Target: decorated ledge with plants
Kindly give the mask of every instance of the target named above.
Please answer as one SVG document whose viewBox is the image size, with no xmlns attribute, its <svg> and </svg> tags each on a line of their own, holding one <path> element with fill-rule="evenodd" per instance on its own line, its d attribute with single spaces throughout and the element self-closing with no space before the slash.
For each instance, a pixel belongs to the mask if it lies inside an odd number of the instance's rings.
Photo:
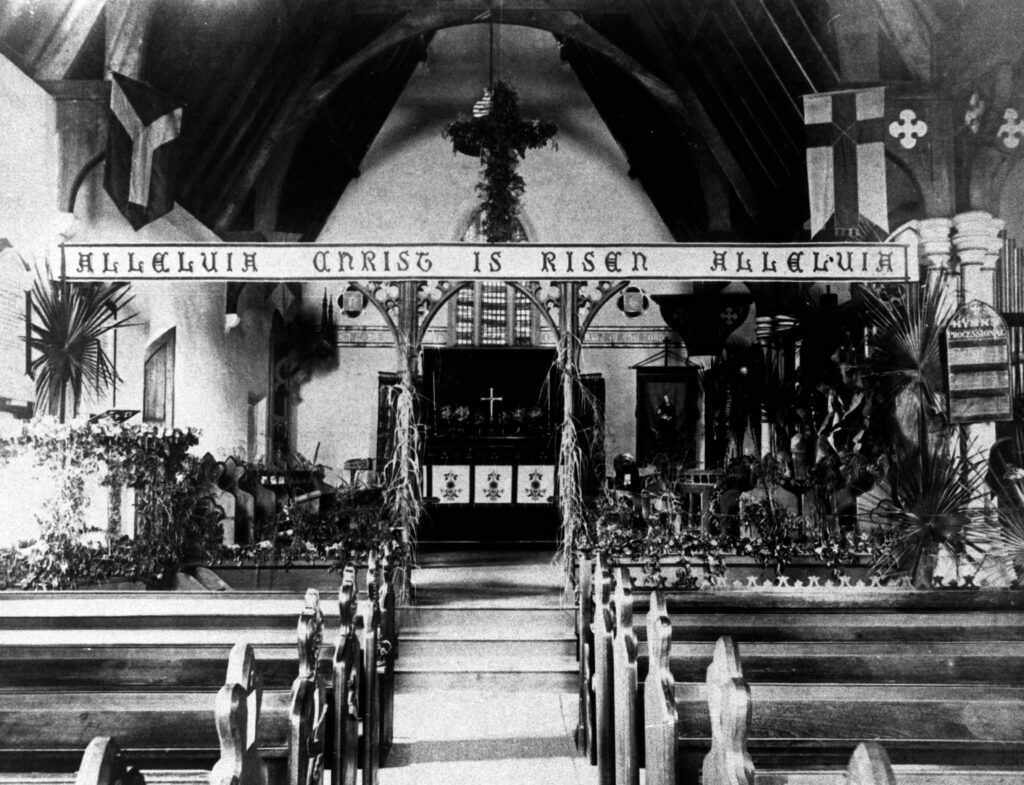
<svg viewBox="0 0 1024 785">
<path fill-rule="evenodd" d="M 35 533 L 12 546 L 0 548 L 0 589 L 64 589 L 104 587 L 175 589 L 197 565 L 291 566 L 301 562 L 317 562 L 334 572 L 353 561 L 362 561 L 370 548 L 392 542 L 393 559 L 404 560 L 404 539 L 392 530 L 380 488 L 343 487 L 311 504 L 288 496 L 273 504 L 271 515 L 252 528 L 245 544 L 224 545 L 224 511 L 217 503 L 218 494 L 208 493 L 210 456 L 200 460 L 188 451 L 200 442 L 196 431 L 118 424 L 108 420 L 63 424 L 45 417 L 23 424 L 19 432 L 0 440 L 0 464 L 26 477 L 22 493 L 36 494 Z M 134 538 L 123 534 L 125 521 L 120 520 L 121 500 L 127 490 L 134 494 Z"/>
<path fill-rule="evenodd" d="M 949 422 L 940 339 L 955 311 L 955 303 L 942 287 L 929 286 L 916 298 L 892 298 L 867 286 L 859 294 L 867 338 L 856 360 L 833 356 L 831 368 L 817 364 L 815 378 L 798 373 L 787 384 L 778 377 L 746 416 L 730 412 L 730 445 L 756 444 L 764 415 L 780 448 L 773 453 L 735 457 L 719 468 L 709 507 L 691 521 L 685 493 L 680 490 L 683 466 L 657 465 L 642 494 L 604 495 L 589 509 L 586 524 L 577 531 L 576 545 L 584 553 L 599 551 L 614 562 L 635 564 L 642 584 L 689 587 L 751 578 L 750 568 L 769 582 L 786 583 L 816 566 L 835 579 L 857 573 L 920 587 L 989 585 L 1021 587 L 1024 582 L 1024 471 L 1020 469 L 1023 419 L 1016 419 L 999 455 L 984 455 Z"/>
</svg>

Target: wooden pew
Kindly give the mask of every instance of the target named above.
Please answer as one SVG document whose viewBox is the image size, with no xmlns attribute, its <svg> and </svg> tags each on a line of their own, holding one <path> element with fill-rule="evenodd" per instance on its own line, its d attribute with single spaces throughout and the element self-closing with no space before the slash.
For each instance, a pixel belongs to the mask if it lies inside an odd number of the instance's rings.
<svg viewBox="0 0 1024 785">
<path fill-rule="evenodd" d="M 756 767 L 748 748 L 750 736 L 755 732 L 751 719 L 754 707 L 751 690 L 744 678 L 739 649 L 731 639 L 724 637 L 717 642 L 713 659 L 707 670 L 705 687 L 711 733 L 710 748 L 703 761 L 700 781 L 705 785 L 813 785 L 837 781 L 839 770 L 811 771 L 763 770 Z M 936 767 L 914 768 L 901 767 L 897 778 L 883 746 L 877 742 L 861 743 L 856 746 L 846 770 L 846 782 L 889 783 L 925 782 L 935 785 L 955 785 L 1007 783 L 1024 778 L 1024 769 L 1017 771 L 987 771 L 965 765 L 953 768 Z M 650 769 L 647 781 L 652 785 L 676 781 L 662 779 Z"/>
<path fill-rule="evenodd" d="M 65 689 L 85 707 L 91 696 L 110 690 L 148 692 L 155 687 L 161 690 L 160 700 L 172 701 L 166 690 L 182 694 L 222 684 L 224 659 L 234 640 L 244 636 L 252 641 L 265 675 L 272 726 L 291 701 L 290 688 L 295 688 L 295 599 L 292 593 L 262 592 L 200 594 L 88 592 L 0 594 L 0 689 L 17 692 Z M 387 628 L 388 656 L 382 658 L 382 698 L 393 696 L 394 658 L 397 654 L 398 628 L 393 596 L 387 581 L 376 580 L 375 593 L 381 597 L 380 624 Z M 317 671 L 332 683 L 333 647 L 325 645 L 316 659 Z M 0 770 L 21 769 L 20 757 L 0 741 Z M 391 739 L 393 712 L 375 709 L 380 739 Z M 49 767 L 70 770 L 69 754 L 56 758 Z M 355 614 L 355 571 L 349 569 L 353 610 Z M 145 762 L 148 768 L 161 763 L 156 759 Z M 368 614 L 370 605 L 360 610 Z"/>
<path fill-rule="evenodd" d="M 351 566 L 344 570 L 339 596 L 340 625 L 334 652 L 332 675 L 334 715 L 334 757 L 332 771 L 335 785 L 355 785 L 358 775 L 362 656 L 359 629 L 363 624 L 363 617 L 356 614 L 357 593 L 355 583 L 355 571 Z"/>
<path fill-rule="evenodd" d="M 356 762 L 362 771 L 362 785 L 376 785 L 381 761 L 390 749 L 393 737 L 395 662 L 398 655 L 398 626 L 392 567 L 387 553 L 382 557 L 372 550 L 368 559 L 366 600 L 356 600 L 355 574 L 351 567 L 345 570 L 339 595 L 339 634 L 335 645 L 332 673 L 335 724 L 333 769 L 335 781 L 341 785 L 355 785 L 357 777 Z"/>
<path fill-rule="evenodd" d="M 378 664 L 380 658 L 379 649 L 382 614 L 379 602 L 381 577 L 379 557 L 373 550 L 368 559 L 367 599 L 359 601 L 358 612 L 364 623 L 357 627 L 357 634 L 361 635 L 361 660 L 360 705 L 362 709 L 362 725 L 363 735 L 361 751 L 361 759 L 363 774 L 362 785 L 377 785 L 380 757 L 381 721 L 381 700 Z"/>
<path fill-rule="evenodd" d="M 224 662 L 221 658 L 220 678 L 211 683 L 186 673 L 182 683 L 143 692 L 134 683 L 138 676 L 127 675 L 124 681 L 96 681 L 86 689 L 68 689 L 41 681 L 32 682 L 22 672 L 15 687 L 4 687 L 0 704 L 0 769 L 7 772 L 69 771 L 96 730 L 121 738 L 130 748 L 134 762 L 144 767 L 166 769 L 213 765 L 220 748 L 216 728 L 209 720 L 218 684 L 225 685 Z M 304 663 L 290 691 L 276 688 L 263 695 L 262 680 L 256 693 L 268 709 L 259 733 L 264 756 L 283 773 L 289 765 L 309 767 L 303 757 L 293 758 L 292 752 L 306 751 L 314 759 L 323 759 L 324 688 L 322 676 L 312 665 L 318 661 L 323 619 L 316 591 L 310 591 L 299 622 L 299 645 Z M 255 650 L 247 642 L 248 664 L 237 664 L 240 643 L 231 648 L 228 683 L 246 682 L 255 660 Z M 291 670 L 294 678 L 299 663 L 295 655 L 295 618 L 292 614 Z M 107 674 L 119 660 L 115 657 L 103 670 Z M 286 773 L 276 778 L 277 782 L 288 778 Z"/>
<path fill-rule="evenodd" d="M 288 774 L 289 785 L 311 785 L 321 781 L 325 764 L 326 740 L 326 727 L 329 708 L 324 680 L 319 671 L 320 653 L 323 637 L 323 617 L 318 590 L 310 589 L 306 592 L 305 607 L 298 620 L 298 674 L 292 687 L 289 711 Z"/>
<path fill-rule="evenodd" d="M 253 646 L 240 641 L 232 647 L 219 692 L 205 691 L 205 717 L 194 720 L 215 730 L 219 756 L 211 771 L 156 772 L 158 782 L 267 785 L 268 777 L 267 758 L 273 761 L 273 756 L 262 754 L 258 742 L 266 737 L 265 728 L 259 721 L 263 701 L 263 683 Z M 271 782 L 286 782 L 290 785 L 317 785 L 322 779 L 324 756 L 324 735 L 327 705 L 323 681 L 316 668 L 323 631 L 323 615 L 320 609 L 318 591 L 310 589 L 298 623 L 298 674 L 292 686 L 287 715 L 287 740 L 286 763 L 275 767 L 284 777 L 273 776 Z M 138 783 L 137 770 L 127 769 L 119 762 L 117 745 L 108 737 L 93 739 L 86 750 L 77 780 L 98 781 L 108 776 Z M 165 734 L 164 747 L 172 747 L 179 742 L 182 725 L 178 716 L 172 714 L 154 721 Z M 35 783 L 70 783 L 70 776 L 35 774 L 24 780 Z M 53 693 L 39 695 L 43 700 L 56 704 L 54 708 L 59 713 L 61 703 Z M 0 774 L 0 780 L 6 785 L 19 781 L 17 777 Z M 66 720 L 58 714 L 54 721 L 58 726 Z"/>
<path fill-rule="evenodd" d="M 239 642 L 232 650 L 228 664 L 226 681 L 215 698 L 214 722 L 219 740 L 220 756 L 210 772 L 197 771 L 176 779 L 184 785 L 207 783 L 211 785 L 268 785 L 267 765 L 261 758 L 256 740 L 262 694 L 262 685 L 252 647 Z M 96 737 L 88 744 L 75 779 L 75 785 L 146 785 L 146 778 L 137 768 L 128 765 L 116 741 L 110 737 Z M 305 627 L 307 652 L 321 631 L 315 629 L 319 598 L 312 598 L 300 620 L 300 628 Z M 289 785 L 320 785 L 322 768 L 304 771 L 301 780 L 294 777 L 295 767 L 289 765 Z M 300 674 L 296 686 L 305 678 Z"/>
<path fill-rule="evenodd" d="M 641 698 L 634 703 L 635 714 L 645 718 L 647 734 L 658 727 L 661 747 L 676 723 L 669 706 L 655 700 L 675 682 L 696 682 L 709 662 L 713 638 L 736 629 L 754 641 L 743 648 L 755 650 L 753 678 L 770 683 L 779 695 L 786 682 L 809 682 L 807 689 L 829 696 L 832 683 L 847 683 L 846 707 L 884 705 L 886 690 L 880 683 L 900 684 L 910 706 L 923 713 L 935 682 L 951 685 L 942 710 L 953 713 L 1003 705 L 993 695 L 1011 695 L 1010 702 L 1016 706 L 1021 694 L 1001 692 L 1004 684 L 1017 685 L 1024 670 L 1024 597 L 1008 591 L 922 592 L 856 589 L 833 591 L 801 592 L 772 589 L 768 591 L 731 590 L 669 594 L 664 608 L 645 624 L 630 625 L 638 640 L 636 670 Z M 631 728 L 630 709 L 623 701 L 609 714 L 589 709 L 603 705 L 596 689 L 603 683 L 595 677 L 598 665 L 594 657 L 580 662 L 585 709 L 580 718 L 594 723 L 579 735 L 584 740 L 599 739 L 611 728 Z M 630 583 L 619 574 L 616 589 L 600 591 L 607 600 L 594 611 L 593 638 L 622 636 L 622 645 L 612 647 L 616 654 L 629 651 L 620 604 L 636 604 L 638 615 L 648 609 L 649 602 L 624 590 Z M 958 747 L 986 755 L 988 766 L 1014 761 L 1022 747 L 994 742 L 986 746 L 984 733 L 962 728 Z M 676 649 L 662 673 L 655 674 L 656 691 L 643 689 L 650 678 L 648 651 L 673 642 L 648 643 L 653 628 L 673 631 Z M 601 753 L 597 743 L 600 782 L 635 782 L 631 767 L 616 777 L 621 768 L 614 754 Z M 803 767 L 824 753 L 792 743 L 783 752 Z M 899 761 L 921 760 L 928 736 L 917 749 L 908 741 L 894 747 Z M 627 685 L 612 684 L 610 695 L 628 693 L 631 662 L 613 665 L 614 674 L 624 673 Z M 692 700 L 684 720 L 695 738 L 708 729 L 695 724 Z M 850 753 L 835 747 L 826 762 L 833 766 Z M 592 579 L 597 586 L 612 578 L 606 569 Z M 957 755 L 947 743 L 944 753 L 953 761 Z M 694 762 L 691 754 L 686 764 L 692 769 Z M 797 710 L 790 705 L 779 713 Z"/>
</svg>

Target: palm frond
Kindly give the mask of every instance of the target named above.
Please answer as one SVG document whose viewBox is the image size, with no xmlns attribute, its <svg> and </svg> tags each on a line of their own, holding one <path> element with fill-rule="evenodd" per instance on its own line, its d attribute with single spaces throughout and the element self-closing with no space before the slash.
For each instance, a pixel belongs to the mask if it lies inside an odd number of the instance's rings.
<svg viewBox="0 0 1024 785">
<path fill-rule="evenodd" d="M 1013 584 L 1018 586 L 1024 584 L 1024 509 L 1001 509 L 995 519 L 997 526 L 989 530 L 989 554 L 997 559 L 1011 571 Z"/>
<path fill-rule="evenodd" d="M 944 383 L 941 353 L 942 337 L 956 310 L 956 300 L 942 284 L 929 283 L 918 298 L 907 298 L 894 302 L 886 299 L 870 288 L 863 289 L 863 304 L 870 329 L 869 343 L 871 355 L 865 370 L 865 378 L 884 397 L 894 401 L 905 390 L 914 390 L 919 400 L 929 408 L 932 414 L 943 414 L 945 410 L 943 391 Z"/>
<path fill-rule="evenodd" d="M 984 506 L 985 489 L 985 463 L 980 453 L 970 447 L 963 453 L 946 445 L 933 450 L 929 460 L 923 463 L 917 450 L 907 450 L 894 453 L 888 471 L 891 498 L 882 502 L 872 515 L 875 521 L 882 524 L 894 538 L 888 564 L 878 566 L 888 572 L 908 572 L 917 583 L 927 582 L 931 577 L 922 575 L 922 565 L 929 555 L 944 551 L 955 561 L 981 543 L 986 519 L 990 517 Z"/>
<path fill-rule="evenodd" d="M 68 393 L 75 412 L 87 387 L 99 392 L 119 379 L 114 365 L 101 340 L 110 331 L 133 324 L 134 315 L 119 316 L 133 300 L 128 286 L 54 281 L 38 270 L 29 298 L 32 310 L 31 329 L 26 339 L 34 358 L 30 364 L 30 371 L 35 380 L 38 409 L 64 418 Z"/>
</svg>

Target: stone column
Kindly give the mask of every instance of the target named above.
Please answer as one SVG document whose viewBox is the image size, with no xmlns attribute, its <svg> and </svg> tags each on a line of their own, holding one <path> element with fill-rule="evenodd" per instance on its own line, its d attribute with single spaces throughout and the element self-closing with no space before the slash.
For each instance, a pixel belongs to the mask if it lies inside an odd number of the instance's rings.
<svg viewBox="0 0 1024 785">
<path fill-rule="evenodd" d="M 917 221 L 917 226 L 919 237 L 919 251 L 922 264 L 927 268 L 927 279 L 929 284 L 937 284 L 947 279 L 950 273 L 952 220 L 947 218 L 934 218 Z"/>
<path fill-rule="evenodd" d="M 964 303 L 977 300 L 994 306 L 994 277 L 996 264 L 1002 247 L 1002 241 L 999 234 L 1004 227 L 1004 222 L 981 210 L 958 214 L 953 221 L 955 232 L 953 243 L 958 257 L 961 280 L 961 294 Z M 996 440 L 995 423 L 987 422 L 967 425 L 967 443 L 987 460 L 990 451 Z"/>
<path fill-rule="evenodd" d="M 994 280 L 995 268 L 1003 243 L 999 235 L 1004 226 L 1004 221 L 993 218 L 988 212 L 974 211 L 957 215 L 953 221 L 955 232 L 953 243 L 958 256 L 963 300 L 967 302 L 977 299 L 990 305 L 994 305 Z"/>
</svg>

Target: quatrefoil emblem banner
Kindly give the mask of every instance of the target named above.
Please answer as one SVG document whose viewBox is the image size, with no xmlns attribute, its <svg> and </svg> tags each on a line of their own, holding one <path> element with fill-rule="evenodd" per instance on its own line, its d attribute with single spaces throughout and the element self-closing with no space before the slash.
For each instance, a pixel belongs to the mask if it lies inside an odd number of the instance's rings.
<svg viewBox="0 0 1024 785">
<path fill-rule="evenodd" d="M 903 109 L 899 115 L 900 119 L 891 123 L 888 128 L 890 136 L 898 140 L 903 148 L 909 150 L 914 148 L 920 139 L 928 133 L 928 124 L 919 118 L 913 109 Z"/>
<path fill-rule="evenodd" d="M 1024 119 L 1021 119 L 1019 112 L 1011 107 L 1007 107 L 1003 116 L 1004 121 L 997 131 L 997 135 L 1004 147 L 1009 150 L 1014 150 L 1020 145 L 1022 136 L 1024 138 Z"/>
</svg>

